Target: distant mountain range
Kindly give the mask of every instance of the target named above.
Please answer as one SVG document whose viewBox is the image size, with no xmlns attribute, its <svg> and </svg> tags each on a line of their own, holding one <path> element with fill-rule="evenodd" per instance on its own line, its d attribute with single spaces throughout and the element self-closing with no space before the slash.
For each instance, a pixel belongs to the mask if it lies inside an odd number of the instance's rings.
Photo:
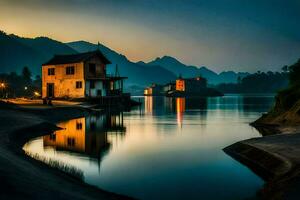
<svg viewBox="0 0 300 200">
<path fill-rule="evenodd" d="M 235 73 L 237 72 L 229 71 L 225 71 L 218 74 L 204 66 L 201 67 L 191 66 L 186 65 L 180 62 L 174 58 L 169 56 L 165 56 L 161 58 L 156 58 L 156 59 L 146 64 L 146 65 L 161 66 L 176 74 L 178 76 L 180 75 L 187 78 L 198 76 L 200 76 L 205 77 L 208 81 L 209 84 L 229 83 L 233 83 L 237 82 L 238 77 L 242 78 L 248 75 L 249 75 L 249 73 L 243 72 Z"/>
<path fill-rule="evenodd" d="M 108 72 L 112 74 L 114 73 L 117 65 L 120 73 L 122 76 L 126 76 L 129 78 L 124 82 L 128 85 L 137 85 L 144 86 L 148 85 L 152 83 L 158 83 L 162 84 L 167 83 L 176 78 L 175 74 L 168 70 L 160 66 L 153 67 L 151 66 L 147 66 L 132 62 L 128 60 L 125 56 L 118 53 L 110 49 L 105 46 L 100 44 L 98 45 L 94 44 L 84 41 L 79 41 L 75 42 L 67 43 L 70 47 L 79 52 L 84 52 L 96 50 L 98 47 L 102 53 L 113 63 L 108 66 Z"/>
<path fill-rule="evenodd" d="M 247 73 L 237 73 L 232 71 L 224 72 L 218 74 L 205 67 L 188 66 L 169 56 L 158 58 L 148 63 L 142 62 L 135 63 L 128 60 L 125 56 L 114 51 L 103 45 L 94 44 L 84 41 L 79 41 L 67 43 L 63 43 L 46 37 L 28 38 L 19 37 L 15 35 L 8 35 L 0 30 L 0 73 L 6 73 L 14 71 L 19 72 L 24 66 L 28 66 L 35 75 L 40 74 L 41 70 L 41 65 L 50 59 L 54 54 L 74 54 L 80 52 L 85 52 L 94 50 L 99 48 L 103 53 L 112 63 L 108 68 L 109 73 L 114 73 L 117 63 L 119 71 L 122 76 L 127 76 L 126 86 L 134 86 L 134 85 L 143 87 L 152 83 L 157 83 L 162 84 L 167 83 L 173 80 L 181 74 L 184 77 L 194 77 L 200 75 L 208 79 L 209 84 L 228 83 L 236 82 L 238 77 L 243 77 L 249 74 Z"/>
</svg>

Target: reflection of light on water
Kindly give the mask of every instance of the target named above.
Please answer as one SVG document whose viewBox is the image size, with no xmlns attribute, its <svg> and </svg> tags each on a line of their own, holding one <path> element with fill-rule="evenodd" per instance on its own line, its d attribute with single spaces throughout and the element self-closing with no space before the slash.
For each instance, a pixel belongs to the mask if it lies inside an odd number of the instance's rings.
<svg viewBox="0 0 300 200">
<path fill-rule="evenodd" d="M 108 140 L 107 133 L 114 134 L 124 134 L 125 129 L 123 126 L 123 114 L 119 115 L 102 115 L 96 116 L 92 115 L 85 117 L 74 119 L 60 123 L 57 126 L 63 129 L 54 132 L 52 134 L 37 138 L 26 143 L 23 148 L 27 155 L 67 172 L 72 172 L 75 174 L 77 168 L 83 169 L 88 167 L 95 166 L 95 167 L 91 172 L 99 171 L 102 158 L 107 152 L 111 145 L 110 141 Z"/>
<path fill-rule="evenodd" d="M 122 115 L 116 116 L 89 116 L 84 119 L 71 120 L 69 124 L 61 125 L 66 127 L 65 131 L 65 144 L 60 146 L 44 146 L 43 137 L 24 145 L 29 151 L 67 162 L 69 164 L 83 170 L 86 183 L 98 186 L 106 190 L 135 197 L 141 199 L 181 199 L 182 195 L 196 199 L 244 199 L 254 195 L 263 182 L 248 169 L 223 153 L 222 149 L 226 146 L 238 141 L 259 136 L 257 131 L 249 127 L 248 123 L 261 115 L 256 106 L 246 108 L 243 103 L 249 103 L 250 99 L 244 99 L 240 101 L 239 97 L 212 98 L 203 100 L 186 98 L 166 98 L 146 97 L 144 111 L 141 115 L 139 110 L 134 110 L 129 113 L 124 113 L 124 128 Z M 68 141 L 73 147 L 63 147 L 68 144 L 67 137 L 74 137 L 76 142 Z M 76 146 L 81 137 L 85 145 Z M 81 121 L 84 133 L 79 131 Z M 97 145 L 102 147 L 97 151 Z M 264 107 L 265 111 L 270 107 Z M 184 128 L 181 127 L 184 122 Z"/>
<path fill-rule="evenodd" d="M 153 111 L 153 97 L 151 96 L 146 96 L 145 99 L 145 113 L 147 114 L 151 114 Z"/>
<path fill-rule="evenodd" d="M 176 106 L 177 118 L 177 122 L 178 126 L 182 127 L 183 118 L 183 114 L 185 110 L 185 98 L 176 98 Z"/>
</svg>

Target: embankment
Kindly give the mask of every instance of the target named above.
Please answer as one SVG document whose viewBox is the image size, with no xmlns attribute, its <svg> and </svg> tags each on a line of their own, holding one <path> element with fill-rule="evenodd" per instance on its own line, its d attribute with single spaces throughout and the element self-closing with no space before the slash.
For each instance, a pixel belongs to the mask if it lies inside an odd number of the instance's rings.
<svg viewBox="0 0 300 200">
<path fill-rule="evenodd" d="M 281 96 L 284 94 L 281 94 L 276 97 L 276 102 L 272 110 L 251 124 L 260 131 L 264 137 L 251 139 L 238 142 L 225 148 L 224 151 L 234 158 L 247 166 L 266 181 L 264 187 L 260 190 L 259 195 L 262 199 L 299 199 L 300 195 L 300 128 L 300 100 L 296 100 L 288 107 L 286 103 L 289 96 Z"/>
<path fill-rule="evenodd" d="M 278 94 L 275 98 L 275 104 L 274 106 L 268 113 L 264 114 L 258 119 L 251 124 L 254 126 L 299 126 L 300 124 L 300 98 L 298 98 L 298 93 L 296 96 L 294 90 L 299 90 L 298 88 L 296 89 L 289 89 L 285 90 Z"/>
<path fill-rule="evenodd" d="M 49 133 L 58 128 L 53 124 L 61 121 L 86 115 L 86 111 L 77 107 L 41 108 L 21 108 L 14 105 L 10 105 L 0 102 L 0 178 L 1 182 L 0 193 L 0 199 L 131 199 L 128 197 L 119 195 L 104 191 L 95 187 L 87 185 L 81 181 L 58 170 L 52 168 L 47 165 L 33 159 L 24 154 L 22 147 L 28 139 Z"/>
</svg>

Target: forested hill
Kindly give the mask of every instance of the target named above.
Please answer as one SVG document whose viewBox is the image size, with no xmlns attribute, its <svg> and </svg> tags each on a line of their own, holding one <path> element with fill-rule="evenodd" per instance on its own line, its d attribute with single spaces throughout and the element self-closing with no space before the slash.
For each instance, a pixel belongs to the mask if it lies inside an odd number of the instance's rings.
<svg viewBox="0 0 300 200">
<path fill-rule="evenodd" d="M 3 32 L 0 32 L 0 73 L 6 73 L 15 72 L 20 73 L 25 65 L 29 68 L 33 75 L 41 75 L 41 65 L 50 59 L 56 54 L 75 54 L 79 52 L 84 52 L 94 50 L 99 47 L 97 45 L 82 41 L 66 44 L 46 37 L 28 38 L 24 38 L 13 35 L 9 35 Z M 138 85 L 143 87 L 154 82 L 163 84 L 175 79 L 176 78 L 175 74 L 162 67 L 158 67 L 154 69 L 147 66 L 140 65 L 129 61 L 126 57 L 117 53 L 102 45 L 100 45 L 101 50 L 112 62 L 114 64 L 108 67 L 111 74 L 115 71 L 115 65 L 119 64 L 119 70 L 122 76 L 127 76 L 128 80 L 125 81 L 126 86 L 133 85 Z"/>
<path fill-rule="evenodd" d="M 103 53 L 112 63 L 108 68 L 109 73 L 114 73 L 117 65 L 121 75 L 129 77 L 125 82 L 125 86 L 136 86 L 142 88 L 152 83 L 164 84 L 174 80 L 180 75 L 186 78 L 193 77 L 201 75 L 207 79 L 209 84 L 214 84 L 214 85 L 222 83 L 230 84 L 238 82 L 238 78 L 242 79 L 250 74 L 230 71 L 225 71 L 220 73 L 216 73 L 206 67 L 199 67 L 186 65 L 171 56 L 164 56 L 147 63 L 141 61 L 136 63 L 129 60 L 123 55 L 101 44 L 98 45 L 84 41 L 79 41 L 68 43 L 64 43 L 45 37 L 29 38 L 25 38 L 14 35 L 9 35 L 0 31 L 0 73 L 6 73 L 15 72 L 20 73 L 23 67 L 27 65 L 33 75 L 40 75 L 42 63 L 46 62 L 55 54 L 75 54 L 75 53 L 91 51 L 99 48 Z"/>
<path fill-rule="evenodd" d="M 260 126 L 266 124 L 270 125 L 270 124 L 278 126 L 279 125 L 295 125 L 300 126 L 300 58 L 296 63 L 287 67 L 289 82 L 288 86 L 284 89 L 279 91 L 276 96 L 275 101 L 276 99 L 275 105 L 271 111 L 263 116 L 252 124 Z"/>
<path fill-rule="evenodd" d="M 15 35 L 8 35 L 4 32 L 0 32 L 0 72 L 11 72 L 13 71 L 20 72 L 24 66 L 28 66 L 33 73 L 34 74 L 40 74 L 41 70 L 41 64 L 48 60 L 55 54 L 73 54 L 78 52 L 76 51 L 65 44 L 51 39 L 46 37 L 40 37 L 32 39 L 26 38 L 22 38 Z"/>
</svg>

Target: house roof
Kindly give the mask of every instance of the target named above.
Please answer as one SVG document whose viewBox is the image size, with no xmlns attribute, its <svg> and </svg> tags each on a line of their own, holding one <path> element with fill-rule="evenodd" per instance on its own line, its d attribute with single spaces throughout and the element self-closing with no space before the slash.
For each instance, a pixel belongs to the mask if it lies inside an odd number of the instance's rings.
<svg viewBox="0 0 300 200">
<path fill-rule="evenodd" d="M 124 77 L 116 76 L 117 77 L 113 76 L 109 76 L 105 77 L 93 77 L 89 78 L 88 76 L 87 80 L 95 80 L 110 81 L 114 81 L 128 79 L 128 77 Z"/>
<path fill-rule="evenodd" d="M 102 54 L 100 50 L 96 50 L 96 51 L 87 52 L 83 53 L 67 55 L 56 55 L 46 63 L 42 64 L 43 66 L 48 65 L 69 64 L 67 63 L 76 63 L 85 61 L 90 58 L 94 56 L 99 56 L 100 58 L 104 63 L 105 64 L 111 64 L 111 62 Z"/>
</svg>

